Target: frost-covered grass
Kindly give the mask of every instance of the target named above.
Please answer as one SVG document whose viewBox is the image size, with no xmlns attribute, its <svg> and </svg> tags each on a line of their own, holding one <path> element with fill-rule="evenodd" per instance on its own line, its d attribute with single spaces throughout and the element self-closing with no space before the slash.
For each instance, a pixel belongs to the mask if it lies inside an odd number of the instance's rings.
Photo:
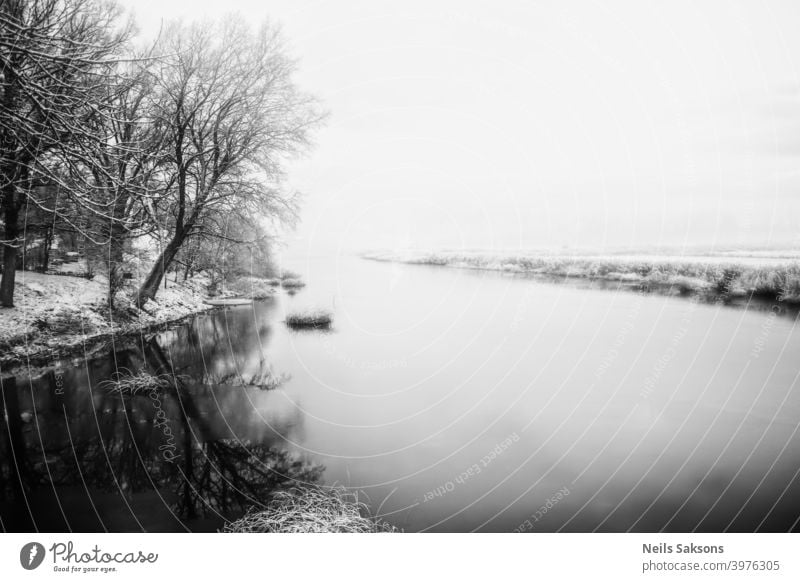
<svg viewBox="0 0 800 582">
<path fill-rule="evenodd" d="M 242 518 L 226 524 L 223 531 L 230 533 L 386 533 L 399 531 L 379 519 L 369 516 L 367 505 L 359 501 L 357 495 L 342 487 L 324 487 L 316 485 L 305 485 L 278 492 L 268 504 L 266 509 L 252 510 Z"/>
<path fill-rule="evenodd" d="M 672 287 L 682 294 L 709 292 L 721 294 L 750 294 L 792 302 L 800 302 L 800 255 L 790 251 L 778 253 L 757 252 L 736 254 L 731 252 L 686 256 L 670 255 L 624 254 L 592 255 L 572 254 L 471 252 L 442 251 L 429 252 L 372 253 L 363 256 L 375 260 L 492 270 L 507 272 L 596 279 Z"/>
<path fill-rule="evenodd" d="M 285 321 L 286 325 L 294 329 L 309 328 L 328 328 L 332 323 L 333 317 L 331 313 L 327 311 L 317 309 L 312 310 L 287 314 Z"/>
</svg>

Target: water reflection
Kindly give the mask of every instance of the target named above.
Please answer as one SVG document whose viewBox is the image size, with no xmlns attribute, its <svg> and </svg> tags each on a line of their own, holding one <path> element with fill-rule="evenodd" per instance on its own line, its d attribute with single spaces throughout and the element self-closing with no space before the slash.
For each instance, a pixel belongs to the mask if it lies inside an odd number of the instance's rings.
<svg viewBox="0 0 800 582">
<path fill-rule="evenodd" d="M 133 340 L 92 361 L 42 375 L 3 380 L 3 422 L 0 439 L 0 526 L 10 530 L 212 530 L 294 478 L 356 488 L 366 495 L 372 511 L 406 531 L 785 531 L 799 528 L 800 406 L 797 316 L 777 317 L 781 305 L 736 309 L 700 300 L 552 284 L 495 273 L 345 260 L 338 263 L 321 259 L 308 267 L 308 286 L 295 296 L 207 314 L 156 337 Z M 125 370 L 173 379 L 153 398 L 112 394 L 102 384 Z M 281 321 L 285 312 L 321 307 L 335 311 L 335 328 L 330 334 L 289 331 Z M 325 473 L 284 453 L 291 450 L 325 465 Z"/>
<path fill-rule="evenodd" d="M 259 423 L 240 411 L 264 412 L 264 380 L 274 376 L 262 349 L 269 341 L 270 330 L 243 316 L 232 320 L 209 315 L 154 339 L 122 347 L 81 367 L 52 370 L 41 376 L 2 379 L 2 427 L 0 439 L 0 524 L 5 531 L 151 531 L 214 530 L 254 506 L 266 503 L 277 488 L 299 481 L 318 481 L 322 468 L 286 453 L 283 443 L 303 423 L 299 414 L 263 415 Z M 158 391 L 124 395 L 108 390 L 109 381 L 130 369 L 172 378 Z"/>
<path fill-rule="evenodd" d="M 729 292 L 718 292 L 713 289 L 697 291 L 678 285 L 620 281 L 589 277 L 583 278 L 572 276 L 524 273 L 498 273 L 502 277 L 566 286 L 574 288 L 616 292 L 622 291 L 668 297 L 678 297 L 702 304 L 729 307 L 740 310 L 771 312 L 777 315 L 795 318 L 800 314 L 800 305 L 795 301 L 786 301 L 769 295 L 752 292 L 733 293 Z M 416 267 L 441 268 L 436 266 L 416 265 Z"/>
</svg>

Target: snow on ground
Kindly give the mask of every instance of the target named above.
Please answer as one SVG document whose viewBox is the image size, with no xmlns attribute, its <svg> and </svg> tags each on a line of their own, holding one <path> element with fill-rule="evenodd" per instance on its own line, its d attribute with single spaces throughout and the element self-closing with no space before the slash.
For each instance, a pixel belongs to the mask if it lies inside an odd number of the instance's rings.
<svg viewBox="0 0 800 582">
<path fill-rule="evenodd" d="M 102 326 L 106 323 L 94 310 L 105 301 L 105 289 L 103 281 L 67 276 L 60 276 L 24 271 L 17 271 L 15 281 L 15 307 L 11 309 L 5 308 L 0 309 L 0 342 L 7 342 L 30 331 L 37 322 L 51 317 L 56 314 L 71 313 L 85 317 L 89 326 Z"/>
<path fill-rule="evenodd" d="M 212 308 L 205 303 L 209 278 L 202 273 L 184 282 L 175 283 L 170 277 L 165 290 L 163 283 L 154 301 L 149 301 L 142 310 L 135 309 L 132 300 L 136 290 L 131 286 L 120 291 L 115 299 L 116 313 L 111 317 L 106 306 L 107 296 L 107 280 L 99 274 L 90 280 L 82 277 L 47 274 L 18 270 L 15 281 L 15 308 L 0 308 L 0 363 L 9 363 L 50 350 L 64 349 L 80 345 L 86 339 L 98 338 L 113 333 L 128 333 L 157 324 L 168 322 Z M 273 293 L 275 289 L 262 281 L 260 288 L 257 281 L 247 280 L 247 288 L 257 291 L 258 299 Z"/>
</svg>

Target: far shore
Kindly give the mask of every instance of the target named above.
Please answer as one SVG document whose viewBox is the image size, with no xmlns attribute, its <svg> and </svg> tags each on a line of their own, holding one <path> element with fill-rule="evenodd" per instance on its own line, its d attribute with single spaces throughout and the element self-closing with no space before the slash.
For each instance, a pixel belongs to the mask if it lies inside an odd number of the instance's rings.
<svg viewBox="0 0 800 582">
<path fill-rule="evenodd" d="M 373 252 L 362 254 L 362 258 L 379 261 L 497 271 L 519 275 L 568 278 L 615 283 L 620 287 L 656 291 L 683 296 L 701 296 L 710 300 L 755 299 L 761 301 L 773 301 L 790 306 L 800 306 L 800 250 L 718 251 L 687 255 L 652 253 L 616 253 L 612 254 L 480 251 L 431 251 L 405 251 Z"/>
</svg>

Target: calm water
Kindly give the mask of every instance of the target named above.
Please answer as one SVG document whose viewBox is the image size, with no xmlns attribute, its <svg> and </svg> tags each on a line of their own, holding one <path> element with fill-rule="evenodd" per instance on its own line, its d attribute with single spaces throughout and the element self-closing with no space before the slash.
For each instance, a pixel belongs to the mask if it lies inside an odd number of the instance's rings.
<svg viewBox="0 0 800 582">
<path fill-rule="evenodd" d="M 4 530 L 214 530 L 292 479 L 359 487 L 375 512 L 406 531 L 655 531 L 783 531 L 798 527 L 800 512 L 800 389 L 800 339 L 795 314 L 704 304 L 681 298 L 531 281 L 495 273 L 371 262 L 351 257 L 297 264 L 309 285 L 298 294 L 196 317 L 189 325 L 116 346 L 104 358 L 69 363 L 44 375 L 4 378 L 2 387 L 5 412 L 0 440 L 0 518 Z M 141 371 L 177 378 L 153 399 L 146 395 L 120 398 L 104 385 L 117 370 Z M 282 323 L 286 311 L 310 306 L 331 309 L 336 317 L 330 333 L 288 331 Z"/>
</svg>

